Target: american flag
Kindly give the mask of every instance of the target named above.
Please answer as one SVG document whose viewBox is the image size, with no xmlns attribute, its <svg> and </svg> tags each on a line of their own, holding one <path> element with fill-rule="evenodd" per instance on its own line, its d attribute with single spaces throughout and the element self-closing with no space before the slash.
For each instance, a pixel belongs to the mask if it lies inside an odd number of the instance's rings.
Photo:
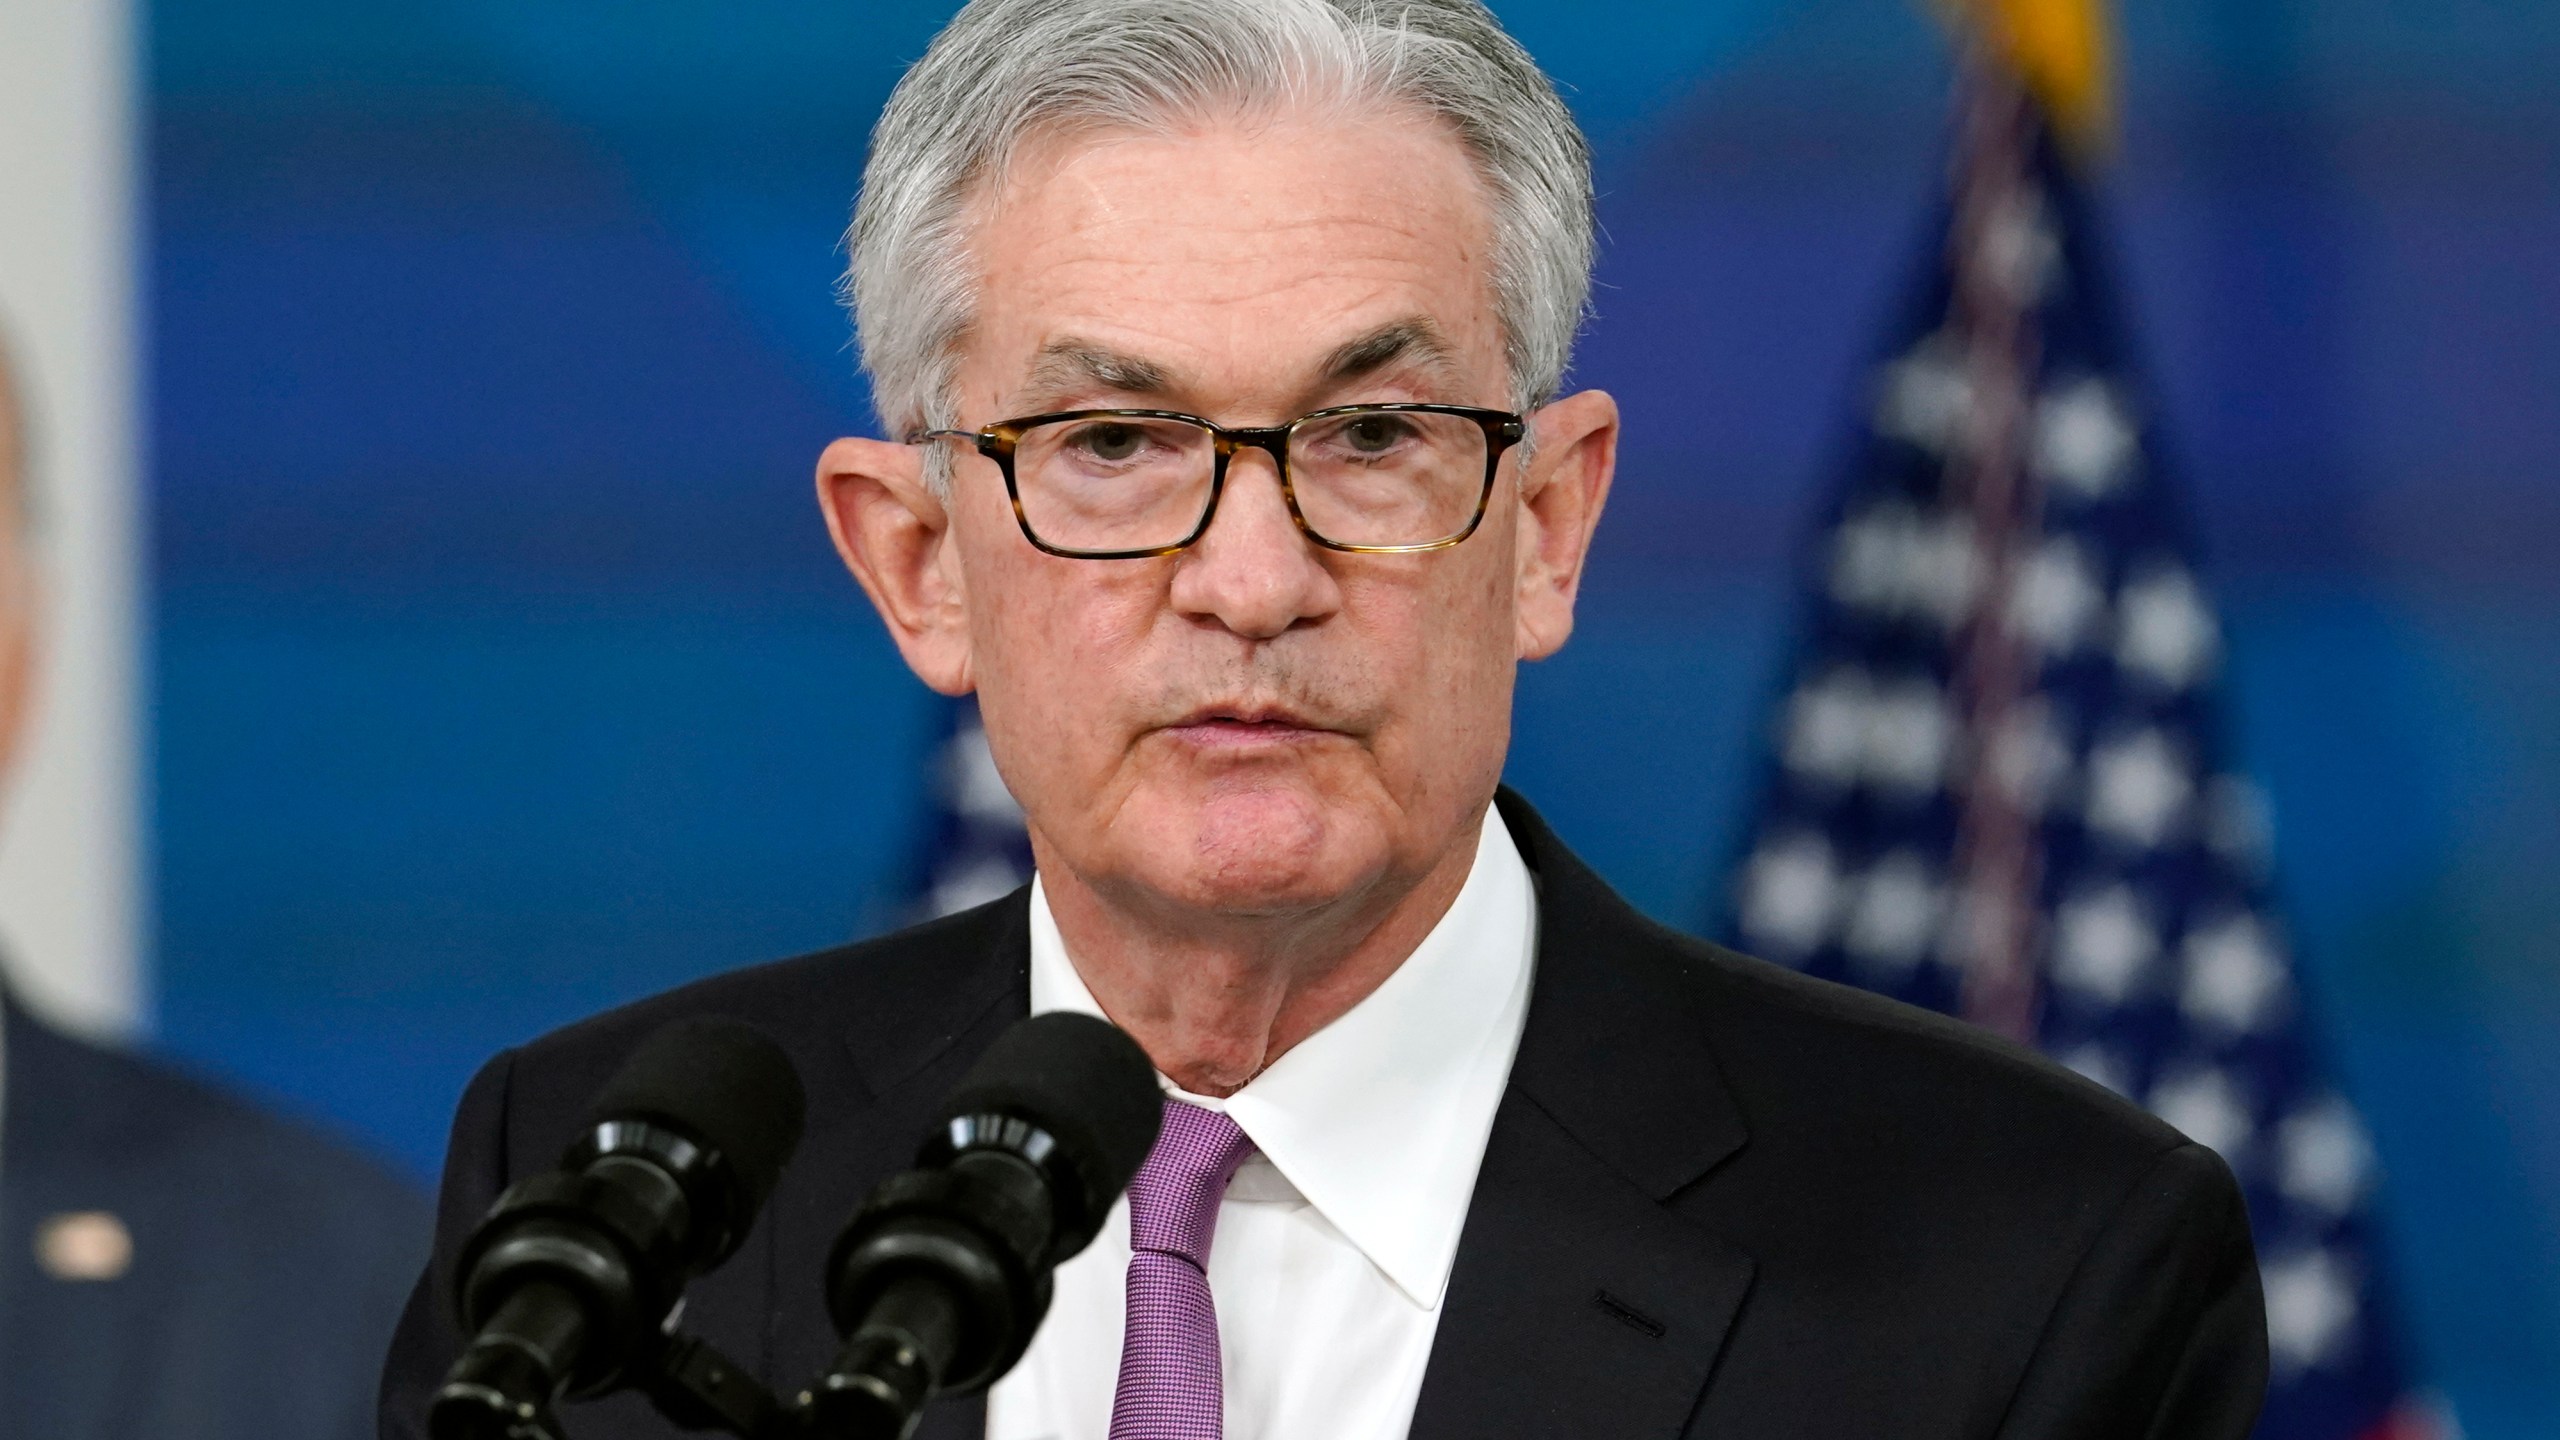
<svg viewBox="0 0 2560 1440">
<path fill-rule="evenodd" d="M 2363 1125 L 2322 1064 L 2311 1004 L 2270 896 L 2266 807 L 2224 745 L 2221 630 L 2198 571 L 2196 535 L 2155 459 L 2072 162 L 2021 87 L 1986 69 L 1965 80 L 1943 221 L 1878 368 L 1852 464 L 1804 563 L 1806 627 L 1772 731 L 1772 759 L 1731 890 L 1731 937 L 1752 953 L 1968 1019 L 2035 1046 L 2223 1154 L 2245 1186 L 2266 1296 L 2274 1383 L 2259 1435 L 2270 1440 L 2398 1440 L 2451 1434 L 2449 1416 L 2414 1399 L 2371 1209 L 2375 1159 Z"/>
<path fill-rule="evenodd" d="M 909 881 L 906 920 L 917 921 L 954 913 L 1003 896 L 1031 878 L 1032 858 L 1021 809 L 1005 785 L 992 758 L 974 697 L 947 701 L 933 746 L 928 811 Z"/>
</svg>

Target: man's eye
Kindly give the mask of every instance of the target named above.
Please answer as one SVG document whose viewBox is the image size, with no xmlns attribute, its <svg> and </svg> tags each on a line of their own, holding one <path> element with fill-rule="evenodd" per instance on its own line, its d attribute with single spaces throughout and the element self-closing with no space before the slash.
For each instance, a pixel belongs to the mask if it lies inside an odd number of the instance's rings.
<svg viewBox="0 0 2560 1440">
<path fill-rule="evenodd" d="M 1342 429 L 1343 438 L 1350 449 L 1363 454 L 1379 454 L 1391 449 L 1406 439 L 1410 433 L 1410 426 L 1399 417 L 1376 415 L 1353 418 Z"/>
<path fill-rule="evenodd" d="M 1093 458 L 1115 462 L 1130 459 L 1143 447 L 1146 437 L 1140 427 L 1123 423 L 1104 423 L 1087 426 L 1076 434 L 1073 442 L 1075 446 Z"/>
</svg>

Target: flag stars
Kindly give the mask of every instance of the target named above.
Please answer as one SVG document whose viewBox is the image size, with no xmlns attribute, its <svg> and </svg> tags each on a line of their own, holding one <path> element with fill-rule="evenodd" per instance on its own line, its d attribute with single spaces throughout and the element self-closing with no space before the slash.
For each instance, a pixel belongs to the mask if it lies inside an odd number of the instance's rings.
<svg viewBox="0 0 2560 1440">
<path fill-rule="evenodd" d="M 2105 604 L 2100 578 L 2084 547 L 2068 536 L 2056 536 L 2044 542 L 2018 569 L 2011 590 L 2008 623 L 2050 657 L 2067 655 L 2081 644 Z"/>
<path fill-rule="evenodd" d="M 1939 789 L 1954 728 L 1943 695 L 1935 684 L 1915 678 L 1884 688 L 1877 693 L 1869 719 L 1867 742 L 1867 775 L 1876 787 L 1905 801 L 1926 797 Z"/>
<path fill-rule="evenodd" d="M 1901 850 L 1875 863 L 1861 878 L 1843 937 L 1843 946 L 1852 957 L 1879 968 L 1906 971 L 1925 959 L 1934 941 L 1944 904 L 1942 888 L 1920 855 Z"/>
<path fill-rule="evenodd" d="M 1952 512 L 1925 513 L 1907 503 L 1887 502 L 1869 507 L 1840 526 L 1830 576 L 1832 594 L 1843 604 L 1885 619 L 1919 618 L 1948 633 L 1967 618 L 1982 583 L 1982 564 L 1969 518 Z"/>
<path fill-rule="evenodd" d="M 1844 668 L 1799 689 L 1791 703 L 1783 759 L 1789 771 L 1830 788 L 1846 788 L 1855 785 L 1864 765 L 1868 711 L 1868 683 L 1864 672 Z"/>
<path fill-rule="evenodd" d="M 2266 1261 L 2261 1266 L 2271 1357 L 2279 1377 L 2287 1377 L 2337 1359 L 2359 1315 L 2355 1279 L 2344 1262 L 2327 1249 L 2307 1249 Z"/>
<path fill-rule="evenodd" d="M 1954 727 L 1943 693 L 1934 682 L 1918 677 L 1878 684 L 1858 669 L 1842 668 L 1801 689 L 1791 703 L 1783 758 L 1790 772 L 1822 788 L 1843 789 L 1863 783 L 1885 796 L 1907 802 L 1935 793 L 1944 776 Z"/>
<path fill-rule="evenodd" d="M 1799 834 L 1763 846 L 1750 861 L 1745 873 L 1740 920 L 1753 948 L 1770 959 L 1799 962 L 1826 943 L 1839 902 L 1840 880 L 1830 846 L 1817 835 Z"/>
<path fill-rule="evenodd" d="M 2036 474 L 2065 494 L 2083 501 L 2097 501 L 2116 491 L 2132 473 L 2138 456 L 2138 430 L 2113 384 L 2090 376 L 2053 389 L 2041 396 L 2035 414 L 2032 454 Z"/>
<path fill-rule="evenodd" d="M 2085 820 L 2093 830 L 2129 846 L 2145 850 L 2160 847 L 2183 819 L 2193 798 L 2194 784 L 2180 749 L 2158 729 L 2144 729 L 2101 744 L 2091 755 Z"/>
<path fill-rule="evenodd" d="M 2181 566 L 2163 565 L 2126 584 L 2120 596 L 2116 661 L 2127 671 L 2173 693 L 2183 691 L 2205 676 L 2219 657 L 2219 630 L 2192 576 Z"/>
<path fill-rule="evenodd" d="M 2345 1214 L 2364 1196 L 2375 1164 L 2372 1144 L 2352 1108 L 2334 1095 L 2322 1099 L 2286 1118 L 2278 1130 L 2279 1184 L 2289 1198 L 2334 1215 Z"/>
<path fill-rule="evenodd" d="M 1905 609 L 1933 621 L 1941 631 L 1952 631 L 1967 618 L 1982 583 L 1982 564 L 1971 521 L 1962 515 L 1946 513 L 1917 518 L 1909 533 L 1903 563 L 1906 578 L 1902 600 Z"/>
<path fill-rule="evenodd" d="M 2123 1003 L 2143 982 L 2160 954 L 2159 934 L 2129 886 L 2116 884 L 2077 896 L 2063 904 L 2056 913 L 2055 977 L 2062 984 L 2111 1005 Z"/>
<path fill-rule="evenodd" d="M 1946 455 L 1965 428 L 1975 409 L 1975 386 L 1965 364 L 1960 337 L 1944 332 L 1929 336 L 1884 369 L 1874 418 L 1878 431 L 1935 455 Z"/>
<path fill-rule="evenodd" d="M 2291 994 L 2286 964 L 2267 928 L 2256 916 L 2242 913 L 2190 932 L 2182 947 L 2184 978 L 2179 1001 L 2189 1019 L 2234 1035 L 2256 1032 L 2281 1011 Z"/>
<path fill-rule="evenodd" d="M 2233 1163 L 2254 1130 L 2249 1107 L 2227 1070 L 2211 1066 L 2195 1066 L 2165 1077 L 2152 1088 L 2147 1107 L 2153 1114 L 2195 1142 L 2214 1150 Z"/>
</svg>

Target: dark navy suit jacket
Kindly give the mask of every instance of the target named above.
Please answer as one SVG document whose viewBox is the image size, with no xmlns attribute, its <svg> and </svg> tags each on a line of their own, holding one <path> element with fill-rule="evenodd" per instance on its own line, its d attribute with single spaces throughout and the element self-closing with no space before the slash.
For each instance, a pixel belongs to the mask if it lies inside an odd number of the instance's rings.
<svg viewBox="0 0 2560 1440">
<path fill-rule="evenodd" d="M 1507 789 L 1498 804 L 1540 888 L 1537 958 L 1526 1028 L 1490 1134 L 1410 1434 L 1434 1440 L 2244 1440 L 2260 1406 L 2268 1362 L 2260 1289 L 2239 1190 L 2220 1158 L 2094 1084 L 1959 1023 L 1774 967 L 1664 929 L 1631 910 Z M 688 1291 L 685 1323 L 789 1395 L 836 1351 L 820 1285 L 828 1244 L 870 1187 L 908 1164 L 942 1097 L 987 1044 L 1028 1010 L 1026 891 L 990 905 L 862 945 L 718 977 L 571 1027 L 493 1059 L 464 1095 L 447 1158 L 437 1254 L 402 1323 L 384 1378 L 383 1437 L 417 1440 L 428 1398 L 460 1347 L 448 1286 L 461 1241 L 503 1186 L 555 1164 L 598 1089 L 645 1035 L 684 1015 L 732 1015 L 763 1028 L 793 1054 L 810 1094 L 807 1135 L 741 1252 Z M 629 1392 L 565 1411 L 574 1440 L 660 1440 L 678 1433 Z M 985 1432 L 974 1396 L 931 1406 L 915 1440 L 972 1440 Z"/>
<path fill-rule="evenodd" d="M 370 1433 L 378 1362 L 429 1236 L 425 1200 L 408 1185 L 348 1149 L 141 1057 L 67 1037 L 1 998 L 0 1047 L 6 1058 L 0 1129 L 0 1436 L 25 1440 L 346 1440 Z M 60 1278 L 39 1253 L 39 1237 L 57 1217 L 87 1212 L 115 1217 L 89 1225 L 130 1236 L 130 1262 L 110 1278 Z"/>
</svg>

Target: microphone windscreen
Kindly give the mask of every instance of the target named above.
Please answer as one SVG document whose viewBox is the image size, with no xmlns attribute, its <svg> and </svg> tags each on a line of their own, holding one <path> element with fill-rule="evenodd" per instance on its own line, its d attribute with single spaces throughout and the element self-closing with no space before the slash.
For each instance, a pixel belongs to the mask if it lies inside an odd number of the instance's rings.
<svg viewBox="0 0 2560 1440">
<path fill-rule="evenodd" d="M 1054 1012 L 1022 1020 L 997 1038 L 944 1102 L 942 1119 L 997 1112 L 1030 1120 L 1055 1138 L 1066 1151 L 1083 1186 L 1083 1213 L 1089 1223 L 1097 1224 L 1146 1159 L 1162 1120 L 1162 1097 L 1150 1059 L 1132 1038 L 1104 1020 L 1078 1013 Z"/>
<path fill-rule="evenodd" d="M 600 1094 L 590 1112 L 590 1125 L 612 1120 L 644 1120 L 664 1126 L 722 1154 L 749 1197 L 749 1214 L 762 1206 L 800 1142 L 806 1099 L 797 1069 L 781 1047 L 752 1025 L 724 1017 L 699 1017 L 673 1022 L 645 1038 Z"/>
</svg>

